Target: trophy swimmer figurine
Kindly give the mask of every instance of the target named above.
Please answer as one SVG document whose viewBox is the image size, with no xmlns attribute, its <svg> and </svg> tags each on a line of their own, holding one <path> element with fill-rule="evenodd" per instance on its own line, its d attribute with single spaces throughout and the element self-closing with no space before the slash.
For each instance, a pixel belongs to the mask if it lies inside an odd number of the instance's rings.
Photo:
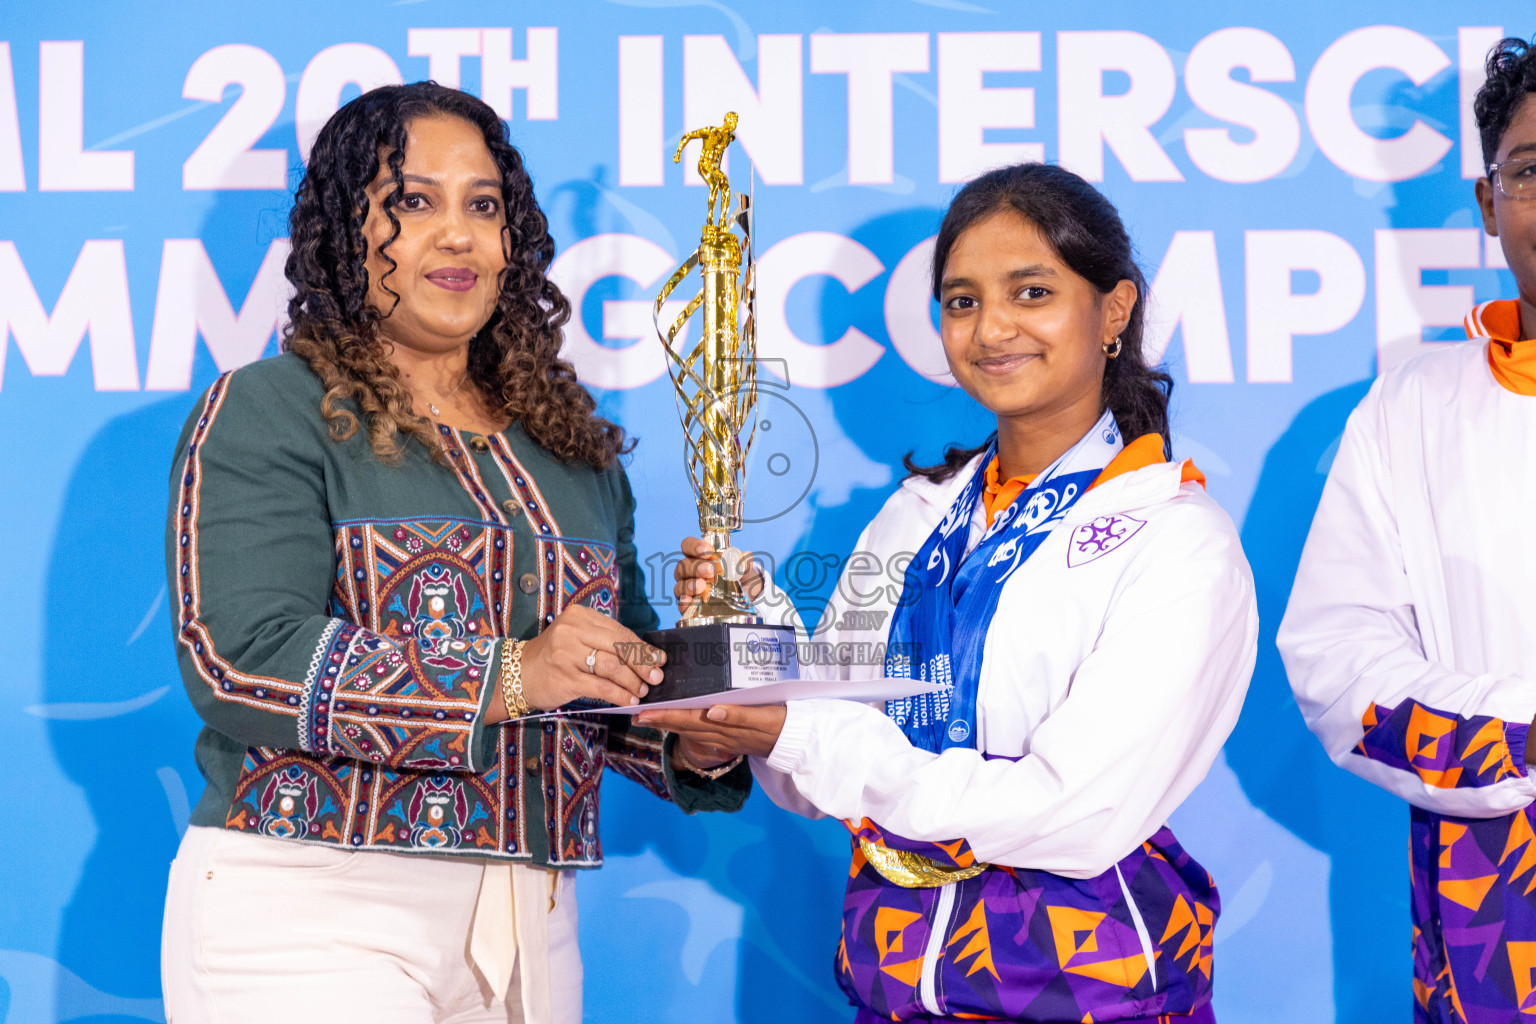
<svg viewBox="0 0 1536 1024">
<path fill-rule="evenodd" d="M 657 296 L 652 312 L 665 351 L 686 441 L 687 465 L 697 500 L 701 534 L 719 555 L 721 569 L 708 592 L 673 629 L 647 634 L 646 640 L 668 651 L 667 685 L 652 691 L 652 700 L 672 699 L 793 678 L 798 674 L 794 631 L 788 627 L 766 626 L 740 583 L 745 556 L 731 544 L 731 534 L 742 526 L 742 489 L 746 458 L 754 434 L 757 391 L 755 279 L 751 231 L 751 194 L 738 195 L 738 211 L 731 217 L 732 188 L 721 165 L 737 124 L 737 114 L 727 112 L 721 125 L 688 132 L 680 140 L 673 162 L 680 162 L 686 145 L 694 140 L 701 143 L 697 172 L 709 188 L 708 211 L 698 248 L 678 267 Z M 663 326 L 659 318 L 671 293 L 697 268 L 702 286 L 671 324 Z M 690 347 L 687 342 L 687 324 L 697 313 L 700 319 L 700 336 Z"/>
<path fill-rule="evenodd" d="M 710 189 L 706 234 L 708 238 L 708 228 L 717 225 L 716 216 L 717 204 L 722 220 L 729 211 L 731 193 L 728 178 L 721 166 L 727 149 L 734 136 L 734 130 L 738 122 L 737 115 L 728 111 L 721 126 L 701 128 L 685 134 L 680 140 L 674 156 L 674 163 L 680 163 L 683 152 L 689 141 L 699 140 L 702 144 L 697 169 L 699 176 Z"/>
</svg>

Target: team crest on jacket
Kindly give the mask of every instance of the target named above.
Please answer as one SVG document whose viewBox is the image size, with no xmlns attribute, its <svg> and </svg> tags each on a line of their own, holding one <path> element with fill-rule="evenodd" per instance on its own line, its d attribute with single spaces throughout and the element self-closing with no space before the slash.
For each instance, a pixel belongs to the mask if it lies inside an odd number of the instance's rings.
<svg viewBox="0 0 1536 1024">
<path fill-rule="evenodd" d="M 1067 559 L 1069 568 L 1085 564 L 1113 551 L 1129 540 L 1145 525 L 1145 521 L 1124 515 L 1112 514 L 1098 517 L 1077 527 L 1069 538 Z"/>
</svg>

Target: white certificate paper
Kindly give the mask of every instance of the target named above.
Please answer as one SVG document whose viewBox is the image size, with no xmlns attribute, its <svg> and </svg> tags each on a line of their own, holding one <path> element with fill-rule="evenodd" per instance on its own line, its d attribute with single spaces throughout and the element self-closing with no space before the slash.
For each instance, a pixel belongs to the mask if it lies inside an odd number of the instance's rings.
<svg viewBox="0 0 1536 1024">
<path fill-rule="evenodd" d="M 941 684 L 908 678 L 886 677 L 856 681 L 792 679 L 673 700 L 577 711 L 557 711 L 527 718 L 574 714 L 600 714 L 633 715 L 652 710 L 697 709 L 721 705 L 770 705 L 798 699 L 839 699 L 863 702 L 879 702 L 942 690 Z"/>
</svg>

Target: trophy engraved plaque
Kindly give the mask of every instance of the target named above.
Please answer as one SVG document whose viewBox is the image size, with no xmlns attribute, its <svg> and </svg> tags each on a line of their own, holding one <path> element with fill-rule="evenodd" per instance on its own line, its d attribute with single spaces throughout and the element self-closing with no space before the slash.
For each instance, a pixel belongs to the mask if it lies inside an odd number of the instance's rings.
<svg viewBox="0 0 1536 1024">
<path fill-rule="evenodd" d="M 673 159 L 678 163 L 689 141 L 701 142 L 698 171 L 709 188 L 708 211 L 697 250 L 676 269 L 654 300 L 653 319 L 665 353 L 686 441 L 686 461 L 697 502 L 701 534 L 720 558 L 710 591 L 695 602 L 675 628 L 646 633 L 643 639 L 667 652 L 665 684 L 652 690 L 646 701 L 671 700 L 795 678 L 799 675 L 795 631 L 787 627 L 765 625 L 739 578 L 746 557 L 731 544 L 731 534 L 742 526 L 742 491 L 746 457 L 754 435 L 757 386 L 755 287 L 751 193 L 739 195 L 736 212 L 732 214 L 732 192 L 721 162 L 733 138 L 738 116 L 732 111 L 720 124 L 684 134 Z M 670 325 L 660 323 L 661 312 L 671 293 L 697 268 L 702 286 Z M 688 323 L 697 313 L 701 334 L 691 346 L 687 343 Z"/>
</svg>

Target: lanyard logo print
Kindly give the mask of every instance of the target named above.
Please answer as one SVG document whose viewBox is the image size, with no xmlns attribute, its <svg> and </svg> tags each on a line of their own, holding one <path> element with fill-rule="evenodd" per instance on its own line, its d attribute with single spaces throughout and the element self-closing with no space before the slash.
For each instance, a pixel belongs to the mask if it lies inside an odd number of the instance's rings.
<svg viewBox="0 0 1536 1024">
<path fill-rule="evenodd" d="M 1120 431 L 1107 411 L 1089 432 L 1035 480 L 1018 500 L 998 514 L 968 557 L 965 550 L 970 525 L 984 488 L 986 467 L 995 453 L 994 445 L 909 567 L 890 634 L 887 674 L 920 678 L 945 684 L 940 692 L 888 702 L 887 712 L 917 746 L 936 752 L 952 746 L 974 746 L 977 689 L 986 640 L 1001 589 L 1049 535 L 1122 446 Z"/>
</svg>

